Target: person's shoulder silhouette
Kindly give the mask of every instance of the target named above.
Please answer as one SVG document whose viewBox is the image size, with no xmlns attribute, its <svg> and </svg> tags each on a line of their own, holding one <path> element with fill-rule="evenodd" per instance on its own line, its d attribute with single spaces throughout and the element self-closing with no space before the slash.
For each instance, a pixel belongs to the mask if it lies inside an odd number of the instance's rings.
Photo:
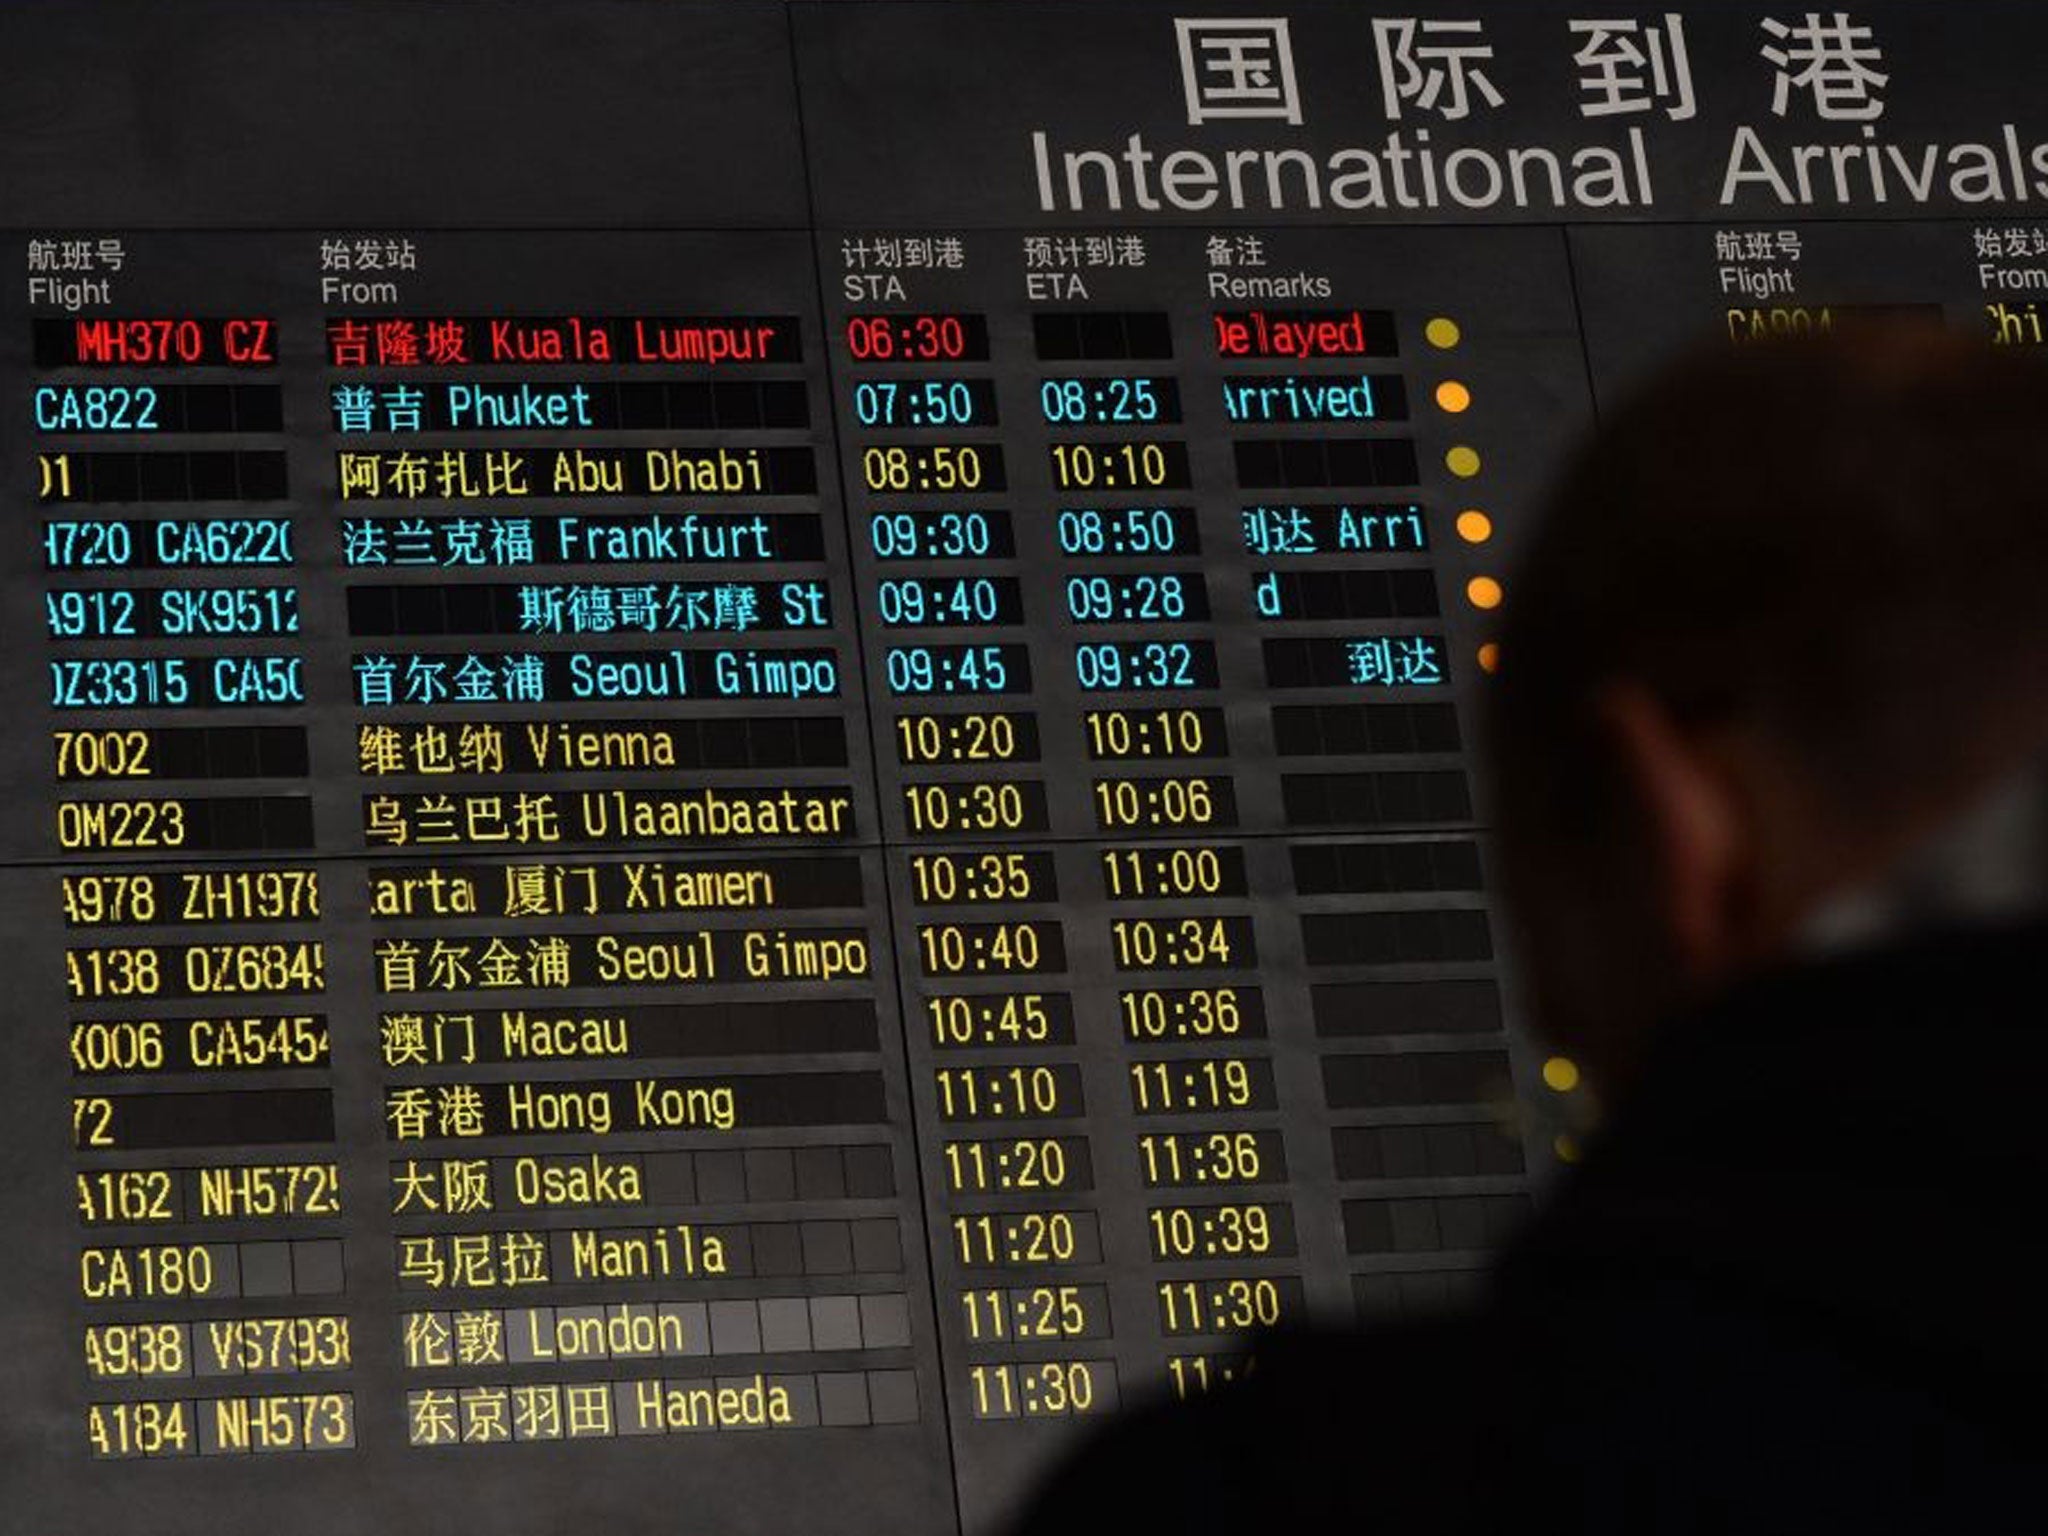
<svg viewBox="0 0 2048 1536">
<path fill-rule="evenodd" d="M 1019 1531 L 1384 1532 L 2005 1531 L 2043 1523 L 2048 1315 L 2035 1298 L 2048 1141 L 2037 1128 L 2048 1041 L 2035 1016 L 2048 937 L 2039 897 L 2048 851 L 2034 768 L 2048 729 L 2048 482 L 2034 462 L 2048 424 L 2048 384 L 2039 368 L 1934 332 L 1885 329 L 1816 346 L 1700 356 L 1660 379 L 1588 442 L 1558 487 L 1517 579 L 1486 731 L 1497 866 L 1539 1030 L 1583 1071 L 1603 1105 L 1534 1219 L 1464 1310 L 1358 1331 L 1268 1337 L 1247 1380 L 1110 1424 L 1039 1489 Z"/>
</svg>

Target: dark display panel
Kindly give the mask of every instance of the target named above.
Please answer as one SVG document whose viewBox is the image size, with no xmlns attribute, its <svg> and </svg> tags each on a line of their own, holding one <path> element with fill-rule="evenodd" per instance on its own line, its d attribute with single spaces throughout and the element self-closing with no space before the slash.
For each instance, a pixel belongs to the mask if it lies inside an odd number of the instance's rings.
<svg viewBox="0 0 2048 1536">
<path fill-rule="evenodd" d="M 1250 1368 L 1258 1328 L 1410 1315 L 1456 1300 L 1564 1158 L 1574 1071 L 1527 1041 L 1489 872 L 1474 730 L 1517 543 L 1546 476 L 1603 403 L 1671 352 L 1918 313 L 2014 346 L 2045 341 L 2048 161 L 2023 67 L 2042 24 L 2023 4 L 1574 13 L 1562 6 L 1216 8 L 1086 4 L 114 3 L 0 12 L 0 209 L 16 274 L 0 289 L 2 739 L 0 906 L 15 941 L 0 1119 L 11 1264 L 0 1530 L 430 1529 L 988 1532 L 1070 1438 L 1123 1402 L 1204 1392 Z"/>
</svg>

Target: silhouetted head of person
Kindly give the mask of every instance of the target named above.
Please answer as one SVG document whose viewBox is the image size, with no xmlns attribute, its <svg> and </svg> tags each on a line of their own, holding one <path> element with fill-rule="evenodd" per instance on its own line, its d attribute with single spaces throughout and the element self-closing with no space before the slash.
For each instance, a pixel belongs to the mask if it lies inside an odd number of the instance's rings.
<svg viewBox="0 0 2048 1536">
<path fill-rule="evenodd" d="M 1789 954 L 1831 900 L 1882 878 L 1921 841 L 2027 765 L 2048 737 L 2048 372 L 2030 358 L 1925 327 L 1878 327 L 1818 342 L 1704 352 L 1666 373 L 1600 427 L 1562 477 L 1510 590 L 1486 732 L 1501 878 L 1541 1031 L 1584 1063 L 1596 1085 L 1628 1075 L 1654 1022 Z"/>
</svg>

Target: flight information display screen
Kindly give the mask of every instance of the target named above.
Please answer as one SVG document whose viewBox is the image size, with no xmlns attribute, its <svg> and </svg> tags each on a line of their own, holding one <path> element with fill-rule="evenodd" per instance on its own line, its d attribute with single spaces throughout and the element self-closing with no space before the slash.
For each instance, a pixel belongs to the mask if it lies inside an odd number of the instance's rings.
<svg viewBox="0 0 2048 1536">
<path fill-rule="evenodd" d="M 1123 1403 L 1208 1392 L 1254 1368 L 1259 1329 L 1407 1316 L 1456 1302 L 1573 1147 L 1574 1068 L 1529 1043 L 1490 883 L 1474 732 L 1521 538 L 1547 477 L 1603 404 L 1680 346 L 1810 334 L 1910 311 L 2015 347 L 2048 341 L 2048 128 L 2029 67 L 2048 31 L 2023 3 L 1596 10 L 1475 0 L 1387 16 L 1353 4 L 789 3 L 18 0 L 0 13 L 0 711 L 0 905 L 9 945 L 0 1121 L 7 1308 L 0 1427 L 7 1532 L 993 1532 L 1052 1459 Z"/>
</svg>

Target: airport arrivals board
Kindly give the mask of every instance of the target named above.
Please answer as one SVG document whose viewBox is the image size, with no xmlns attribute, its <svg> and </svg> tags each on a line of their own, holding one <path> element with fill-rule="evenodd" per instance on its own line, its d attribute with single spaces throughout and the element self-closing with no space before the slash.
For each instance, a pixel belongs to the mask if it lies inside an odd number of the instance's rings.
<svg viewBox="0 0 2048 1536">
<path fill-rule="evenodd" d="M 993 1532 L 1049 1460 L 1122 1403 L 1214 1390 L 1254 1365 L 1258 1329 L 1414 1315 L 1456 1298 L 1572 1149 L 1573 1069 L 1529 1045 L 1489 880 L 1474 733 L 1520 537 L 1560 454 L 1642 370 L 1697 337 L 1730 346 L 1915 309 L 2004 345 L 2040 345 L 2048 260 L 2048 138 L 2032 61 L 2048 30 L 2029 4 L 1577 8 L 1566 4 L 791 3 L 18 0 L 0 12 L 0 614 L 1 908 L 6 926 L 0 1531 L 11 1532 Z"/>
</svg>

